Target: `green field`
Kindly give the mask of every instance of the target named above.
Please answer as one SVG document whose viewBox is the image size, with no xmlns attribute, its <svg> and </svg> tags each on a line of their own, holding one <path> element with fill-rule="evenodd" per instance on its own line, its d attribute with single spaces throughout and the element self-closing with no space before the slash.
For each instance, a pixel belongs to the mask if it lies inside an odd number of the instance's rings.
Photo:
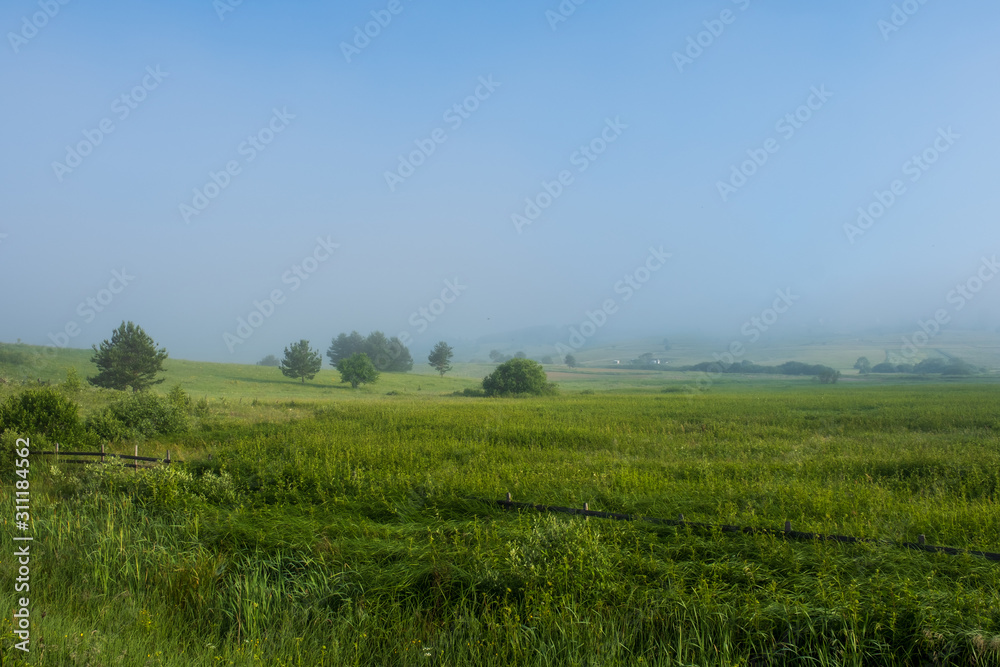
<svg viewBox="0 0 1000 667">
<path fill-rule="evenodd" d="M 194 399 L 207 398 L 208 412 L 190 415 L 188 433 L 139 442 L 140 453 L 159 456 L 166 450 L 187 463 L 138 473 L 113 466 L 86 469 L 37 457 L 32 460 L 32 664 L 53 665 L 979 665 L 1000 664 L 1000 562 L 903 549 L 889 543 L 927 538 L 927 543 L 1000 553 L 1000 386 L 991 375 L 962 380 L 847 378 L 837 385 L 821 385 L 808 378 L 725 376 L 697 395 L 686 392 L 687 373 L 556 368 L 561 395 L 529 399 L 482 399 L 450 395 L 475 384 L 493 366 L 457 364 L 454 376 L 384 374 L 377 384 L 353 391 L 327 370 L 305 385 L 282 377 L 278 369 L 170 360 L 162 392 L 179 383 Z M 519 501 L 737 525 L 841 534 L 876 540 L 854 545 L 502 509 L 486 501 L 509 493 Z M 69 365 L 92 375 L 88 351 L 62 350 L 48 357 L 25 347 L 26 364 L 0 368 L 0 377 L 59 381 Z M 73 396 L 85 417 L 114 399 L 114 391 L 88 389 Z M 20 662 L 8 613 L 0 632 L 0 664 Z M 11 521 L 13 479 L 7 469 L 3 488 Z M 18 595 L 6 584 L 0 600 L 14 610 Z M 12 558 L 0 564 L 7 583 L 18 575 Z M 8 527 L 0 547 L 9 555 L 17 548 Z M 0 400 L 24 388 L 10 381 L 0 387 Z"/>
</svg>

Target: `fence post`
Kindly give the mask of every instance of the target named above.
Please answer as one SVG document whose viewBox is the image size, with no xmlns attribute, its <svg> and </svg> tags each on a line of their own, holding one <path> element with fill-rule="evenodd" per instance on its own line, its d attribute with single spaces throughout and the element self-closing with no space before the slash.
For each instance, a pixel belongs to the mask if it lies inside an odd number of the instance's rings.
<svg viewBox="0 0 1000 667">
<path fill-rule="evenodd" d="M 918 538 L 918 541 L 920 545 L 925 545 L 926 541 L 926 539 L 924 534 L 920 534 Z"/>
<path fill-rule="evenodd" d="M 506 495 L 506 502 L 511 502 L 512 497 L 510 492 L 507 492 Z"/>
<path fill-rule="evenodd" d="M 784 532 L 788 535 L 791 531 L 791 522 L 787 520 L 785 521 Z"/>
<path fill-rule="evenodd" d="M 134 460 L 134 469 L 137 473 L 138 469 L 138 444 L 134 444 L 134 454 L 136 458 Z"/>
<path fill-rule="evenodd" d="M 170 458 L 170 454 L 169 450 L 167 450 L 166 455 L 166 463 L 169 464 L 170 464 L 171 460 Z"/>
<path fill-rule="evenodd" d="M 59 455 L 59 444 L 57 441 L 55 444 L 55 454 L 56 462 L 58 465 Z"/>
</svg>

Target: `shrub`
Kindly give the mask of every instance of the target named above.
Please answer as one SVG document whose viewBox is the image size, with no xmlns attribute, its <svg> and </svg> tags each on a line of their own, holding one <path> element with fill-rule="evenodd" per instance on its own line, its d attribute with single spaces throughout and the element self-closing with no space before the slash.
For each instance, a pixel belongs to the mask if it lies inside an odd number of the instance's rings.
<svg viewBox="0 0 1000 667">
<path fill-rule="evenodd" d="M 14 473 L 14 463 L 17 458 L 16 454 L 17 450 L 21 450 L 24 444 L 17 441 L 24 436 L 13 429 L 9 429 L 0 433 L 0 474 L 5 475 Z M 31 447 L 37 447 L 42 443 L 31 440 Z"/>
<path fill-rule="evenodd" d="M 482 388 L 466 388 L 464 390 L 458 391 L 452 393 L 452 396 L 473 397 L 483 397 L 486 395 Z"/>
<path fill-rule="evenodd" d="M 78 373 L 74 367 L 68 367 L 66 375 L 66 379 L 62 386 L 66 392 L 72 395 L 79 393 L 82 389 L 82 383 Z"/>
<path fill-rule="evenodd" d="M 501 364 L 483 380 L 482 386 L 486 396 L 539 395 L 555 393 L 555 386 L 547 382 L 547 377 L 542 366 L 535 361 L 523 358 L 514 358 Z"/>
<path fill-rule="evenodd" d="M 30 437 L 42 435 L 53 441 L 68 440 L 79 436 L 81 431 L 76 404 L 52 389 L 38 389 L 25 391 L 10 397 L 0 408 L 0 431 L 14 430 Z"/>
<path fill-rule="evenodd" d="M 203 397 L 194 405 L 193 409 L 193 413 L 197 416 L 201 417 L 205 417 L 209 415 L 209 402 L 207 397 Z"/>
<path fill-rule="evenodd" d="M 257 366 L 276 367 L 280 366 L 280 361 L 274 354 L 269 354 L 259 361 L 257 362 Z"/>
<path fill-rule="evenodd" d="M 87 421 L 87 428 L 105 439 L 117 441 L 164 434 L 180 433 L 187 430 L 187 419 L 183 410 L 169 400 L 147 393 L 135 393 L 124 396 L 103 410 L 91 416 Z"/>
<path fill-rule="evenodd" d="M 192 401 L 190 397 L 178 383 L 171 390 L 168 395 L 169 402 L 180 410 L 186 412 L 190 410 L 192 406 Z"/>
</svg>

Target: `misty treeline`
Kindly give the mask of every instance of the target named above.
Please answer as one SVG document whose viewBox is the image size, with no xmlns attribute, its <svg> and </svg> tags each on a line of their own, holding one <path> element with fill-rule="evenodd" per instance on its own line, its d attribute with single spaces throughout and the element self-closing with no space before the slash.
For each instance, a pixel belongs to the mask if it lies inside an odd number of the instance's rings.
<svg viewBox="0 0 1000 667">
<path fill-rule="evenodd" d="M 503 363 L 515 358 L 522 359 L 527 357 L 526 353 L 522 351 L 517 351 L 513 356 L 504 353 L 496 349 L 492 349 L 489 354 L 489 357 L 491 361 L 498 364 Z M 543 359 L 543 363 L 551 363 L 551 357 L 548 357 L 550 361 L 546 362 Z"/>
<path fill-rule="evenodd" d="M 332 367 L 336 368 L 340 360 L 349 358 L 358 353 L 365 353 L 379 372 L 408 372 L 412 370 L 413 362 L 410 352 L 398 337 L 387 337 L 382 331 L 374 331 L 365 336 L 353 330 L 350 334 L 341 333 L 333 339 L 326 353 Z M 260 366 L 280 366 L 280 359 L 271 353 L 256 363 Z"/>
<path fill-rule="evenodd" d="M 748 360 L 729 364 L 720 361 L 706 362 L 680 367 L 674 370 L 687 371 L 697 371 L 709 373 L 767 374 L 802 376 L 815 376 L 824 382 L 834 383 L 840 376 L 840 372 L 828 366 L 817 364 L 813 365 L 795 361 L 791 361 L 775 366 L 758 365 Z"/>
<path fill-rule="evenodd" d="M 413 360 L 407 347 L 396 336 L 389 338 L 381 331 L 373 331 L 366 338 L 356 331 L 352 331 L 349 335 L 342 333 L 333 339 L 327 353 L 331 365 L 335 368 L 340 360 L 349 358 L 358 353 L 365 353 L 379 372 L 410 372 L 413 367 Z"/>
<path fill-rule="evenodd" d="M 867 371 L 862 368 L 862 357 L 854 367 L 860 369 L 862 374 L 872 373 L 876 374 L 891 373 L 916 374 L 924 375 L 929 374 L 938 374 L 952 376 L 964 376 L 977 374 L 981 370 L 957 357 L 951 358 L 928 358 L 915 364 L 907 363 L 895 364 L 887 361 L 870 367 Z"/>
</svg>

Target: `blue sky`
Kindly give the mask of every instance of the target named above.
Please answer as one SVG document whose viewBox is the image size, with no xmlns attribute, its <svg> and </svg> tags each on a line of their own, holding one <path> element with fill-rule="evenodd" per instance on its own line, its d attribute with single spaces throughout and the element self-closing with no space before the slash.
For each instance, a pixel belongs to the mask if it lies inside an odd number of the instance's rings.
<svg viewBox="0 0 1000 667">
<path fill-rule="evenodd" d="M 3 213 L 0 222 L 1 340 L 90 347 L 124 320 L 136 321 L 175 357 L 250 363 L 303 337 L 322 349 L 341 331 L 410 333 L 415 357 L 441 339 L 463 340 L 545 324 L 566 332 L 611 298 L 617 307 L 600 332 L 606 338 L 698 332 L 729 338 L 787 288 L 799 297 L 771 333 L 910 329 L 942 307 L 954 311 L 953 327 L 1000 326 L 1000 282 L 986 282 L 959 313 L 947 296 L 999 251 L 997 161 L 1000 154 L 997 4 L 970 1 L 804 3 L 752 0 L 688 3 L 375 1 L 341 3 L 204 0 L 167 3 L 12 0 L 0 9 L 4 41 L 0 61 Z M 628 298 L 615 287 L 662 247 L 671 258 Z M 848 229 L 863 208 L 893 199 L 867 229 Z M 412 175 L 386 180 L 419 146 Z M 254 310 L 264 313 L 246 338 L 235 332 Z M 366 26 L 375 36 L 345 57 L 345 49 Z M 530 225 L 515 222 L 532 211 L 526 200 L 547 203 Z M 439 302 L 447 281 L 460 287 L 450 303 Z M 751 173 L 739 187 L 732 186 L 733 167 Z M 267 307 L 275 289 L 283 302 Z"/>
</svg>

